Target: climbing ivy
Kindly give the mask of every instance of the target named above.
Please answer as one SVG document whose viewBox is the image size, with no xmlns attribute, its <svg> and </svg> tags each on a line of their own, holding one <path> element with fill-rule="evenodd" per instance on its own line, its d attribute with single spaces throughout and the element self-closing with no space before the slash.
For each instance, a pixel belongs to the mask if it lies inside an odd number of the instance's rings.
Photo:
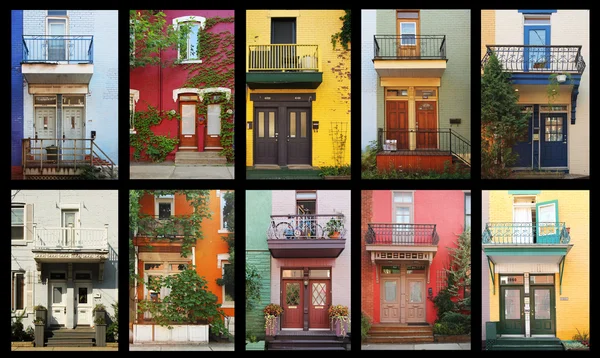
<svg viewBox="0 0 600 358">
<path fill-rule="evenodd" d="M 228 244 L 229 260 L 229 264 L 225 266 L 223 277 L 216 280 L 216 283 L 221 286 L 228 285 L 230 289 L 229 292 L 234 296 L 230 298 L 235 298 L 234 287 L 235 289 L 235 195 L 234 191 L 227 191 L 222 193 L 224 199 L 223 216 L 223 221 L 229 233 L 221 238 Z"/>
<path fill-rule="evenodd" d="M 163 135 L 156 135 L 151 128 L 161 123 L 164 119 L 169 120 L 181 118 L 178 114 L 174 112 L 158 111 L 154 106 L 148 106 L 148 110 L 137 112 L 136 111 L 134 121 L 137 134 L 130 134 L 130 146 L 134 148 L 133 158 L 137 161 L 144 159 L 150 159 L 154 162 L 160 162 L 164 161 L 167 155 L 174 150 L 176 145 L 180 140 Z"/>
<path fill-rule="evenodd" d="M 351 12 L 350 8 L 345 10 L 345 15 L 338 18 L 343 21 L 342 27 L 340 31 L 336 33 L 331 36 L 331 40 L 334 50 L 338 41 L 343 46 L 344 50 L 348 50 L 348 45 L 351 41 Z"/>
</svg>

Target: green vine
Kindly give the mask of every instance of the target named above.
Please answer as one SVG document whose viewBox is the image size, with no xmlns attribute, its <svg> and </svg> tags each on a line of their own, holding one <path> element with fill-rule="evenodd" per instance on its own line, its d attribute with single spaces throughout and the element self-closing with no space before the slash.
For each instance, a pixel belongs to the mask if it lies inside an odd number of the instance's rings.
<svg viewBox="0 0 600 358">
<path fill-rule="evenodd" d="M 134 121 L 136 133 L 130 135 L 130 146 L 134 148 L 133 156 L 135 161 L 142 159 L 150 159 L 154 162 L 161 162 L 165 160 L 168 154 L 172 152 L 179 141 L 178 139 L 163 135 L 157 135 L 152 131 L 152 127 L 160 124 L 165 119 L 169 120 L 181 118 L 178 114 L 173 112 L 159 111 L 154 107 L 148 105 L 148 110 L 144 112 L 135 112 L 134 116 Z"/>
<path fill-rule="evenodd" d="M 348 50 L 348 45 L 351 41 L 351 12 L 350 8 L 345 10 L 345 15 L 338 18 L 343 21 L 342 27 L 339 32 L 335 33 L 331 36 L 331 42 L 335 50 L 338 40 L 344 50 Z"/>
</svg>

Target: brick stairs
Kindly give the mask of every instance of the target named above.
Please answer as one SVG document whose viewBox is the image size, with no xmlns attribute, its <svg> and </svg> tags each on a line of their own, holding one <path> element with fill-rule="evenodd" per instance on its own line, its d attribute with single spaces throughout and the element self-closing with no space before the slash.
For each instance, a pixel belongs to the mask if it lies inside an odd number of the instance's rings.
<svg viewBox="0 0 600 358">
<path fill-rule="evenodd" d="M 427 343 L 434 342 L 432 327 L 428 325 L 411 325 L 387 323 L 373 324 L 368 333 L 368 337 L 365 342 L 368 343 Z"/>
</svg>

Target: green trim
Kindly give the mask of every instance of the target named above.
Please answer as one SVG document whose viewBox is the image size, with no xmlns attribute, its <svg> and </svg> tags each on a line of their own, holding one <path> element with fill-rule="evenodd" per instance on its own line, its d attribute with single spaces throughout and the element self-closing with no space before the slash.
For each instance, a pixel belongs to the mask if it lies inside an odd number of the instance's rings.
<svg viewBox="0 0 600 358">
<path fill-rule="evenodd" d="M 491 278 L 493 285 L 493 295 L 495 295 L 495 265 L 492 266 L 493 262 L 489 256 L 488 257 L 488 264 Z"/>
<path fill-rule="evenodd" d="M 521 248 L 518 247 L 514 248 L 484 248 L 484 252 L 489 256 L 491 255 L 502 256 L 549 256 L 554 255 L 565 256 L 567 253 L 567 248 L 563 247 L 551 248 L 546 247 L 540 248 Z"/>
<path fill-rule="evenodd" d="M 564 268 L 565 264 L 566 256 L 563 256 L 563 257 L 560 263 L 559 264 L 559 287 L 560 295 L 562 295 L 562 281 L 564 272 Z"/>
<path fill-rule="evenodd" d="M 510 195 L 537 195 L 541 193 L 541 191 L 539 190 L 509 190 L 508 193 Z"/>
<path fill-rule="evenodd" d="M 266 72 L 248 72 L 246 75 L 246 83 L 250 89 L 275 89 L 279 88 L 294 89 L 316 89 L 323 81 L 323 72 L 274 72 L 270 73 Z"/>
<path fill-rule="evenodd" d="M 547 233 L 547 234 L 542 236 L 540 233 L 540 223 L 539 219 L 540 207 L 543 206 L 554 205 L 555 210 L 555 214 L 554 223 L 559 223 L 558 206 L 558 200 L 551 200 L 549 201 L 536 203 L 536 216 L 537 226 L 536 224 L 537 241 L 540 243 L 559 243 L 560 238 L 559 225 L 556 225 L 554 234 Z"/>
</svg>

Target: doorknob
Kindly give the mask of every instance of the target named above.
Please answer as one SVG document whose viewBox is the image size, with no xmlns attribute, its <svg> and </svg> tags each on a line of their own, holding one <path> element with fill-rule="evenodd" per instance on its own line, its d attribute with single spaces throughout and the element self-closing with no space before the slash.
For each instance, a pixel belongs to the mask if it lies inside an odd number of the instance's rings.
<svg viewBox="0 0 600 358">
<path fill-rule="evenodd" d="M 64 314 L 66 314 L 66 307 L 64 307 Z"/>
</svg>

